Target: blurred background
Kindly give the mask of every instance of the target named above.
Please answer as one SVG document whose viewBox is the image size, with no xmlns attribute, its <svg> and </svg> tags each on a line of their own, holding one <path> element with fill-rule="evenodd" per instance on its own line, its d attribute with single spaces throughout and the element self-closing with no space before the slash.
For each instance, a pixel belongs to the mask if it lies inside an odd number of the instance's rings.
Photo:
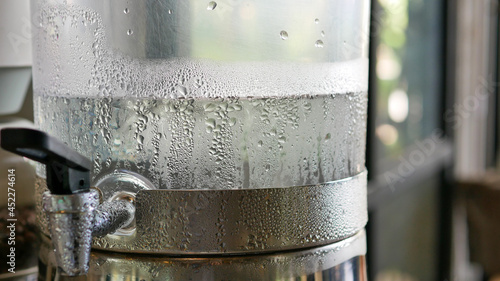
<svg viewBox="0 0 500 281">
<path fill-rule="evenodd" d="M 500 122 L 498 90 L 499 76 L 499 6 L 496 0 L 372 0 L 370 47 L 370 73 L 367 154 L 367 165 L 369 172 L 368 266 L 369 280 L 382 281 L 473 280 L 500 280 Z M 29 65 L 31 58 L 29 43 L 29 23 L 22 22 L 23 16 L 12 15 L 20 21 L 16 37 L 7 38 L 19 48 L 17 64 L 7 62 L 0 66 L 0 82 L 14 79 L 26 96 L 14 105 L 7 106 L 14 112 L 0 112 L 2 122 L 20 122 L 24 124 L 33 120 Z M 25 210 L 26 221 L 17 232 L 29 242 L 34 219 L 28 206 Z M 27 171 L 26 181 L 33 180 L 34 174 Z M 26 262 L 25 269 L 34 266 L 35 260 Z M 27 196 L 24 205 L 29 206 L 34 202 Z M 24 170 L 22 161 L 19 168 Z M 0 105 L 8 102 L 0 100 Z"/>
<path fill-rule="evenodd" d="M 498 1 L 482 0 L 373 0 L 372 7 L 370 66 L 369 121 L 367 159 L 370 180 L 369 184 L 368 265 L 370 280 L 495 280 L 500 272 L 500 203 L 499 157 L 498 40 Z"/>
</svg>

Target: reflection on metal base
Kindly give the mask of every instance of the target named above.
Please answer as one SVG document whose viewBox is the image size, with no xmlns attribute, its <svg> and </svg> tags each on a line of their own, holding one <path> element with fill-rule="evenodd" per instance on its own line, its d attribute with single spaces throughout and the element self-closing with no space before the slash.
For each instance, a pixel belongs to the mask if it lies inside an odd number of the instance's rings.
<svg viewBox="0 0 500 281">
<path fill-rule="evenodd" d="M 40 252 L 40 271 L 39 280 L 215 280 L 320 280 L 324 281 L 333 280 L 350 280 L 355 281 L 366 280 L 366 270 L 364 254 L 366 253 L 366 238 L 364 230 L 349 238 L 330 245 L 304 250 L 262 255 L 195 257 L 180 257 L 145 255 L 112 253 L 94 251 L 91 255 L 89 274 L 87 276 L 73 277 L 62 276 L 56 271 L 53 252 L 50 246 L 50 241 L 45 241 Z"/>
<path fill-rule="evenodd" d="M 211 255 L 218 254 L 222 255 L 273 252 L 302 249 L 330 244 L 352 236 L 363 228 L 368 220 L 366 187 L 367 171 L 352 177 L 316 185 L 298 186 L 283 188 L 199 190 L 178 189 L 139 190 L 135 198 L 136 210 L 136 230 L 128 236 L 112 235 L 93 239 L 93 249 L 106 250 L 115 252 L 132 253 L 182 255 Z M 48 235 L 47 221 L 41 216 L 39 221 L 42 232 Z M 39 184 L 41 189 L 45 189 L 43 180 Z M 123 191 L 118 188 L 115 192 Z"/>
<path fill-rule="evenodd" d="M 363 228 L 367 222 L 366 187 L 367 171 L 352 177 L 317 185 L 282 188 L 219 190 L 141 190 L 136 195 L 136 232 L 128 237 L 110 235 L 94 240 L 93 248 L 121 252 L 172 254 L 176 255 L 223 254 L 238 254 L 272 252 L 322 246 L 350 237 Z"/>
</svg>

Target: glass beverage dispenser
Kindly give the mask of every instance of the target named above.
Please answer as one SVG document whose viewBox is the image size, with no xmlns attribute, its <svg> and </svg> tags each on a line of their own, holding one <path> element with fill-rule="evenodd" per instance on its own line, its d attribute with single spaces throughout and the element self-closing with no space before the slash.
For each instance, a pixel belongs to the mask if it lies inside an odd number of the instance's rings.
<svg viewBox="0 0 500 281">
<path fill-rule="evenodd" d="M 364 226 L 367 220 L 365 154 L 367 100 L 369 0 L 251 0 L 189 1 L 165 0 L 130 1 L 118 0 L 33 0 L 31 4 L 33 27 L 33 64 L 35 123 L 39 128 L 87 159 L 91 189 L 73 194 L 56 194 L 47 183 L 45 165 L 38 166 L 37 194 L 39 227 L 46 237 L 52 237 L 42 249 L 41 262 L 47 266 L 39 276 L 88 274 L 88 278 L 110 280 L 117 276 L 132 276 L 138 280 L 232 279 L 264 280 L 305 276 L 349 274 L 351 280 L 364 280 Z M 95 225 L 101 219 L 96 212 L 120 223 L 97 234 Z M 65 220 L 57 199 L 69 202 L 63 208 L 74 208 L 78 214 Z M 83 236 L 99 251 L 88 253 Z M 125 214 L 123 219 L 114 218 L 117 212 Z M 86 219 L 86 226 L 77 225 Z"/>
</svg>

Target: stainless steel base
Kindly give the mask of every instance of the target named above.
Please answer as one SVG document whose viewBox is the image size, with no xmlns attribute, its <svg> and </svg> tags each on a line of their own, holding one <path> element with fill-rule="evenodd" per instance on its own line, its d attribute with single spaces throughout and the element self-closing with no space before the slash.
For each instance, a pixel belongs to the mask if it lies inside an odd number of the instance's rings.
<svg viewBox="0 0 500 281">
<path fill-rule="evenodd" d="M 366 268 L 364 256 L 366 252 L 366 238 L 364 229 L 355 235 L 342 241 L 325 246 L 299 251 L 293 251 L 261 255 L 194 257 L 179 257 L 113 253 L 107 252 L 93 251 L 91 255 L 89 274 L 87 276 L 73 277 L 62 276 L 55 267 L 53 251 L 50 247 L 50 241 L 46 240 L 40 252 L 40 267 L 39 280 L 160 280 L 256 280 L 260 281 L 269 280 L 313 280 L 332 281 L 347 280 L 351 281 L 366 280 Z"/>
</svg>

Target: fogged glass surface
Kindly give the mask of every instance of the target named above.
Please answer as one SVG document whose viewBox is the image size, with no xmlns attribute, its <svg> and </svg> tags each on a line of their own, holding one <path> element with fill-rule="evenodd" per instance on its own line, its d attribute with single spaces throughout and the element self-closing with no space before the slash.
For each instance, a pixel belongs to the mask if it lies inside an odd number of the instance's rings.
<svg viewBox="0 0 500 281">
<path fill-rule="evenodd" d="M 253 188 L 290 186 L 321 183 L 355 175 L 363 170 L 366 123 L 368 1 L 294 1 L 293 5 L 287 1 L 133 1 L 48 1 L 33 1 L 35 28 L 35 60 L 34 65 L 35 121 L 40 128 L 59 138 L 93 161 L 93 179 L 120 167 L 147 176 L 159 188 Z"/>
</svg>

